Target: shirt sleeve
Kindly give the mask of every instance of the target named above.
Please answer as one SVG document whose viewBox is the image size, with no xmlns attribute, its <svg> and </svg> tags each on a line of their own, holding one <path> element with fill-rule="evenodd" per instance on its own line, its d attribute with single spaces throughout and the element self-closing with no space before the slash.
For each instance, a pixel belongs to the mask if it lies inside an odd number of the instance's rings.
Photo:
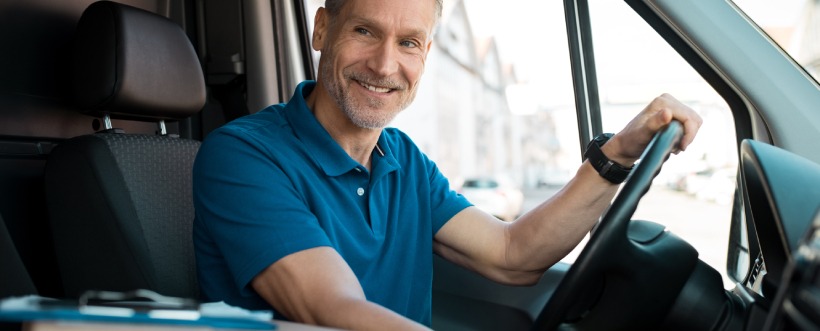
<svg viewBox="0 0 820 331">
<path fill-rule="evenodd" d="M 430 200 L 433 236 L 455 215 L 464 209 L 472 205 L 467 199 L 451 188 L 449 181 L 439 170 L 436 164 L 421 152 L 422 159 L 426 163 L 427 175 L 430 185 Z"/>
<path fill-rule="evenodd" d="M 238 289 L 245 296 L 253 293 L 248 284 L 257 274 L 283 257 L 302 250 L 322 246 L 330 246 L 329 239 L 276 159 L 258 143 L 254 143 L 251 138 L 236 132 L 213 131 L 202 145 L 195 161 L 193 177 L 194 202 L 197 220 L 221 254 Z"/>
</svg>

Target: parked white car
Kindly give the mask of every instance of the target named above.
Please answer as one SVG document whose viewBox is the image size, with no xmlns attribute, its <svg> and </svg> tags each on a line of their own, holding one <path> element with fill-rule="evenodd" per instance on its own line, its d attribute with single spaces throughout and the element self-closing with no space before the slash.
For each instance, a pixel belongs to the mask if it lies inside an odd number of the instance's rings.
<svg viewBox="0 0 820 331">
<path fill-rule="evenodd" d="M 504 221 L 514 221 L 521 213 L 523 201 L 523 194 L 520 189 L 508 182 L 501 179 L 484 177 L 478 177 L 474 178 L 469 178 L 465 180 L 459 192 L 477 207 Z"/>
</svg>

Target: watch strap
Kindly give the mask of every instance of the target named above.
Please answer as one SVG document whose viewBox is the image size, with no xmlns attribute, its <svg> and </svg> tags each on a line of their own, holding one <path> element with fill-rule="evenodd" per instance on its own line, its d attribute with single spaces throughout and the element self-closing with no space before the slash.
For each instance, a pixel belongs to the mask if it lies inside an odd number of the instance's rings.
<svg viewBox="0 0 820 331">
<path fill-rule="evenodd" d="M 598 136 L 590 142 L 584 155 L 585 159 L 589 160 L 594 169 L 598 172 L 601 177 L 615 184 L 623 183 L 629 175 L 633 167 L 626 167 L 616 162 L 611 160 L 602 152 L 601 147 L 614 135 L 610 133 L 606 133 Z"/>
</svg>

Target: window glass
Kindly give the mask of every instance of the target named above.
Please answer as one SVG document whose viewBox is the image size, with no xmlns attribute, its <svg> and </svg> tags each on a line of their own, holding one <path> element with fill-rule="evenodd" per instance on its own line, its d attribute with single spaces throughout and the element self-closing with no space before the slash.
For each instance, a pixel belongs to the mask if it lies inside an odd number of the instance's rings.
<svg viewBox="0 0 820 331">
<path fill-rule="evenodd" d="M 518 214 L 549 198 L 574 175 L 581 162 L 563 5 L 561 1 L 510 1 L 447 0 L 415 102 L 390 124 L 408 133 L 458 189 L 466 182 L 464 193 L 482 195 L 467 196 L 478 206 L 504 219 L 511 208 Z M 696 247 L 703 260 L 724 274 L 729 225 L 737 164 L 732 117 L 723 101 L 666 43 L 623 2 L 590 0 L 604 131 L 617 132 L 653 98 L 667 91 L 700 112 L 706 121 L 698 138 L 687 152 L 671 157 L 634 217 L 661 223 Z M 312 26 L 313 13 L 324 1 L 306 0 Z M 499 187 L 478 190 L 487 179 L 495 181 Z M 572 262 L 580 251 L 580 246 L 563 261 Z M 504 201 L 510 207 L 501 211 L 497 201 Z"/>
<path fill-rule="evenodd" d="M 633 218 L 653 221 L 664 225 L 673 233 L 683 238 L 697 249 L 701 259 L 724 275 L 724 284 L 728 289 L 734 285 L 726 275 L 726 261 L 733 196 L 735 189 L 738 159 L 735 144 L 734 122 L 728 107 L 715 91 L 645 22 L 626 3 L 601 0 L 590 0 L 590 9 L 596 66 L 598 77 L 604 131 L 617 131 L 653 98 L 663 93 L 669 93 L 697 111 L 704 118 L 704 123 L 695 141 L 685 152 L 671 156 L 654 182 L 652 187 L 642 200 Z"/>
<path fill-rule="evenodd" d="M 783 0 L 775 1 L 753 0 L 734 0 L 735 4 L 742 10 L 786 52 L 817 80 L 820 74 L 820 0 Z"/>
</svg>

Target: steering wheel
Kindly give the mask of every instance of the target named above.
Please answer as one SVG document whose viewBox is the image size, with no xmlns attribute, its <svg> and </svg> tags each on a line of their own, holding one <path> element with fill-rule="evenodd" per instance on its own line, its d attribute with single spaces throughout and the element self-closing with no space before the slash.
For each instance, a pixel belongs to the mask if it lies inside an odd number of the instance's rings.
<svg viewBox="0 0 820 331">
<path fill-rule="evenodd" d="M 592 232 L 588 243 L 566 274 L 535 321 L 532 330 L 553 330 L 559 328 L 577 330 L 635 330 L 656 327 L 671 306 L 690 274 L 686 269 L 692 269 L 697 261 L 697 252 L 682 240 L 665 230 L 662 225 L 644 221 L 630 221 L 640 200 L 649 189 L 653 179 L 659 173 L 664 162 L 679 142 L 683 132 L 682 125 L 674 120 L 653 137 L 619 193 Z"/>
</svg>

